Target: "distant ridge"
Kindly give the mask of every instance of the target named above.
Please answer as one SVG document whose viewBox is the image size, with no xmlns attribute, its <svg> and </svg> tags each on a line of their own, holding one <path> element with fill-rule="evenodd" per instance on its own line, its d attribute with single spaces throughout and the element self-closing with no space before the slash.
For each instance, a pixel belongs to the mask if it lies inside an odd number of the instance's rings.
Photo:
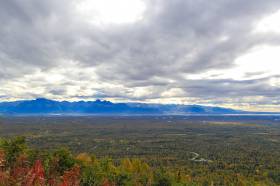
<svg viewBox="0 0 280 186">
<path fill-rule="evenodd" d="M 218 107 L 213 107 L 197 105 L 189 105 L 167 104 L 155 104 L 133 103 L 113 103 L 109 101 L 95 100 L 97 101 L 79 101 L 75 102 L 63 101 L 56 101 L 43 98 L 38 98 L 34 100 L 28 100 L 9 102 L 0 102 L 0 113 L 5 115 L 49 115 L 53 114 L 78 115 L 88 115 L 92 114 L 97 115 L 175 115 L 198 114 L 233 114 L 244 113 L 246 112 L 226 108 Z"/>
</svg>

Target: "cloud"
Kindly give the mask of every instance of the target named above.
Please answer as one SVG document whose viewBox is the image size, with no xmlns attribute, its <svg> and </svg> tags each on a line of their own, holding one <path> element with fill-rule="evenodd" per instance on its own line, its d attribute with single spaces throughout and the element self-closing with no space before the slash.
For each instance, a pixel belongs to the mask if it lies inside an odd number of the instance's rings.
<svg viewBox="0 0 280 186">
<path fill-rule="evenodd" d="M 267 72 L 242 71 L 242 79 L 237 79 L 238 70 L 236 61 L 239 57 L 247 54 L 252 48 L 263 45 L 274 46 L 279 46 L 280 37 L 278 33 L 273 32 L 254 32 L 259 26 L 258 21 L 280 10 L 280 2 L 276 0 L 237 1 L 222 0 L 212 1 L 200 0 L 196 1 L 188 0 L 166 0 L 144 1 L 146 8 L 141 20 L 124 24 L 110 24 L 105 26 L 93 24 L 80 15 L 77 9 L 79 1 L 75 0 L 47 1 L 25 0 L 1 0 L 0 15 L 0 80 L 2 84 L 0 88 L 0 99 L 23 99 L 37 97 L 47 97 L 57 99 L 87 99 L 102 98 L 111 100 L 126 101 L 195 103 L 227 105 L 231 106 L 244 104 L 252 105 L 252 109 L 258 109 L 264 105 L 276 105 L 271 109 L 280 110 L 277 104 L 280 78 Z"/>
</svg>

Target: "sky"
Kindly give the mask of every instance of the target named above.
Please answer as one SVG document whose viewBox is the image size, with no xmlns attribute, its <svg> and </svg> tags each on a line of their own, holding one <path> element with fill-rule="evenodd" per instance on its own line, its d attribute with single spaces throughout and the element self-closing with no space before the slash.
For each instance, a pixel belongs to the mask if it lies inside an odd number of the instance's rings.
<svg viewBox="0 0 280 186">
<path fill-rule="evenodd" d="M 58 100 L 92 100 L 99 99 L 117 102 L 130 102 L 195 104 L 219 106 L 255 111 L 280 111 L 280 0 L 217 0 L 213 1 L 205 0 L 51 0 L 44 1 L 32 0 L 0 0 L 0 101 L 8 101 L 30 99 L 41 97 Z"/>
</svg>

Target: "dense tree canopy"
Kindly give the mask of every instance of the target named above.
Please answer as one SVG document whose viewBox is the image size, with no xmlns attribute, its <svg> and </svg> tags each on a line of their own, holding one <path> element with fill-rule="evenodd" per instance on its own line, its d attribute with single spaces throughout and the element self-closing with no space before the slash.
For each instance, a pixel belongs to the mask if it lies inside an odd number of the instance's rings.
<svg viewBox="0 0 280 186">
<path fill-rule="evenodd" d="M 189 174 L 178 169 L 169 169 L 161 167 L 151 167 L 145 162 L 139 159 L 130 159 L 126 158 L 119 160 L 114 160 L 107 157 L 98 159 L 93 155 L 85 153 L 81 153 L 75 156 L 68 150 L 64 148 L 60 148 L 52 151 L 45 151 L 33 149 L 27 147 L 24 137 L 19 137 L 11 139 L 2 139 L 0 143 L 0 186 L 7 186 L 21 185 L 30 186 L 76 186 L 80 185 L 87 186 L 129 186 L 136 185 L 165 186 L 178 185 L 176 186 L 191 185 L 193 186 L 198 185 L 276 185 L 280 178 L 280 174 L 276 172 L 269 172 L 266 176 L 272 178 L 275 182 L 267 180 L 262 180 L 256 181 L 245 177 L 239 174 L 234 177 L 227 174 L 227 171 L 221 172 L 220 175 L 215 174 L 211 174 L 200 177 L 200 179 L 193 179 L 198 172 L 192 172 Z M 223 167 L 224 171 L 227 168 Z"/>
</svg>

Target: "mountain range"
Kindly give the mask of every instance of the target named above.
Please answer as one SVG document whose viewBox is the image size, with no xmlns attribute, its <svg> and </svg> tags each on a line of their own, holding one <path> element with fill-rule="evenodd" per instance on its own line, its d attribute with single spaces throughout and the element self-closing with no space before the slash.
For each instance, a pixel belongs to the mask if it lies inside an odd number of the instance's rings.
<svg viewBox="0 0 280 186">
<path fill-rule="evenodd" d="M 54 114 L 69 115 L 174 115 L 197 114 L 238 114 L 245 113 L 244 111 L 229 109 L 230 108 L 215 107 L 196 105 L 163 104 L 130 103 L 113 103 L 109 101 L 102 100 L 90 101 L 79 101 L 75 102 L 63 101 L 59 101 L 51 100 L 43 98 L 39 98 L 34 100 L 28 100 L 9 102 L 0 102 L 0 113 L 6 115 L 50 115 Z"/>
</svg>

